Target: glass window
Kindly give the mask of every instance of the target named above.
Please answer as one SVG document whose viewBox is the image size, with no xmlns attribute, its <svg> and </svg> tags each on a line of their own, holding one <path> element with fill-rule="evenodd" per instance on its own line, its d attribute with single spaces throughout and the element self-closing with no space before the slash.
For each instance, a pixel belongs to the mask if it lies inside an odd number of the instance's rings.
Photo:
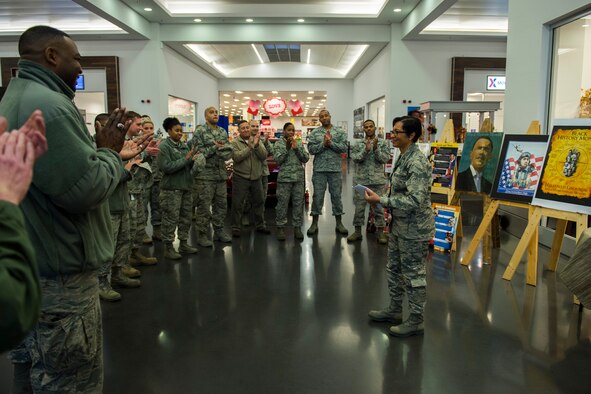
<svg viewBox="0 0 591 394">
<path fill-rule="evenodd" d="M 591 15 L 587 14 L 570 22 L 555 28 L 552 59 L 552 72 L 550 96 L 549 125 L 553 119 L 591 118 Z"/>
</svg>

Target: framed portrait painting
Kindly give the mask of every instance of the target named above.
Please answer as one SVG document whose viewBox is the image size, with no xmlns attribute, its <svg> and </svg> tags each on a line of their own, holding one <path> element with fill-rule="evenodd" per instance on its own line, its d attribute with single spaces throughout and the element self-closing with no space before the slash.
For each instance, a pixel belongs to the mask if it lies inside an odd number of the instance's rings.
<svg viewBox="0 0 591 394">
<path fill-rule="evenodd" d="M 554 126 L 547 147 L 546 157 L 539 183 L 532 204 L 534 205 L 566 211 L 587 214 L 591 214 L 591 126 Z"/>
<path fill-rule="evenodd" d="M 501 145 L 503 137 L 503 133 L 497 132 L 478 132 L 474 133 L 467 133 L 465 139 L 461 158 L 456 179 L 455 189 L 461 191 L 476 192 L 490 194 L 495 173 L 501 149 Z"/>
<path fill-rule="evenodd" d="M 548 135 L 540 135 L 506 134 L 504 138 L 499 161 L 491 193 L 491 197 L 499 199 L 527 203 L 531 203 L 541 174 L 547 147 Z"/>
</svg>

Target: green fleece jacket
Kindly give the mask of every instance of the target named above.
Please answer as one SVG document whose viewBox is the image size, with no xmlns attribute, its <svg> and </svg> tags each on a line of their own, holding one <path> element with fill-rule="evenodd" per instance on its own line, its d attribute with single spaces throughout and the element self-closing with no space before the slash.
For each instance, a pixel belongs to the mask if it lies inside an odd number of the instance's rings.
<svg viewBox="0 0 591 394">
<path fill-rule="evenodd" d="M 54 277 L 59 274 L 75 274 L 95 270 L 112 259 L 114 250 L 109 209 L 107 202 L 123 175 L 124 168 L 118 152 L 105 148 L 95 148 L 80 112 L 73 103 L 74 92 L 52 71 L 34 62 L 20 60 L 18 78 L 12 79 L 0 104 L 0 113 L 8 119 L 10 130 L 20 127 L 35 109 L 41 109 L 45 120 L 48 152 L 35 163 L 33 182 L 27 196 L 21 205 L 24 215 L 29 236 L 36 252 L 39 272 L 42 277 Z"/>
<path fill-rule="evenodd" d="M 179 190 L 188 191 L 192 189 L 193 179 L 191 172 L 193 161 L 192 159 L 186 159 L 185 157 L 189 151 L 189 147 L 184 142 L 175 142 L 170 138 L 166 138 L 160 145 L 160 151 L 158 157 L 158 166 L 163 174 L 160 186 L 160 190 Z"/>
<path fill-rule="evenodd" d="M 23 215 L 17 206 L 5 201 L 0 201 L 0 353 L 16 346 L 34 325 L 38 319 L 41 300 L 41 295 L 33 248 L 26 232 Z"/>
</svg>

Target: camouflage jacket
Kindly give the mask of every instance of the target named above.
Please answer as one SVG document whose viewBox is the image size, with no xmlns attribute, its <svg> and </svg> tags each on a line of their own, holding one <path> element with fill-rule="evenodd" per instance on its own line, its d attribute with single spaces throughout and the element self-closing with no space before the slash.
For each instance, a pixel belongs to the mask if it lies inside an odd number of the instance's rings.
<svg viewBox="0 0 591 394">
<path fill-rule="evenodd" d="M 193 137 L 188 143 L 189 149 L 195 148 L 195 151 L 199 150 L 205 157 L 206 162 L 203 170 L 196 173 L 195 178 L 199 180 L 220 181 L 227 179 L 227 174 L 225 162 L 232 157 L 232 150 L 228 138 L 227 133 L 223 128 L 218 126 L 214 129 L 210 128 L 207 124 L 197 126 Z M 217 148 L 213 141 L 224 142 L 223 148 Z"/>
<path fill-rule="evenodd" d="M 152 170 L 153 180 L 153 182 L 160 182 L 162 178 L 162 173 L 158 167 L 158 163 L 157 156 L 151 156 L 145 153 L 144 158 L 144 162 L 148 163 L 150 166 Z"/>
<path fill-rule="evenodd" d="M 432 168 L 428 160 L 415 143 L 412 143 L 404 154 L 399 157 L 390 178 L 390 189 L 388 195 L 381 197 L 380 202 L 384 207 L 389 208 L 392 215 L 391 232 L 402 238 L 414 240 L 430 240 L 434 233 L 434 217 L 431 205 L 431 196 L 430 189 Z"/>
<path fill-rule="evenodd" d="M 273 144 L 274 159 L 280 167 L 277 180 L 279 182 L 292 182 L 303 181 L 305 178 L 304 164 L 308 162 L 309 158 L 309 154 L 304 146 L 300 143 L 298 144 L 296 149 L 287 149 L 286 140 L 282 138 Z"/>
<path fill-rule="evenodd" d="M 366 140 L 364 139 L 356 143 L 351 150 L 351 157 L 355 163 L 355 173 L 353 179 L 354 184 L 361 184 L 366 186 L 373 185 L 384 185 L 388 182 L 384 170 L 384 165 L 390 158 L 390 149 L 386 140 L 382 139 L 378 140 L 377 149 L 370 149 L 369 153 L 366 150 Z"/>
<path fill-rule="evenodd" d="M 348 146 L 346 133 L 341 129 L 335 126 L 331 127 L 330 132 L 332 136 L 332 143 L 328 148 L 324 144 L 324 137 L 326 133 L 326 129 L 322 126 L 312 130 L 308 143 L 308 149 L 311 154 L 315 155 L 313 171 L 316 172 L 341 172 L 341 153 L 347 152 Z"/>
<path fill-rule="evenodd" d="M 262 171 L 262 175 L 265 176 L 269 176 L 270 174 L 267 161 L 267 158 L 263 159 L 265 160 L 261 160 Z M 267 156 L 272 156 L 273 154 L 273 145 L 267 140 L 268 141 L 264 141 L 264 145 L 266 150 L 267 150 Z"/>
<path fill-rule="evenodd" d="M 128 181 L 128 190 L 129 194 L 140 194 L 144 192 L 147 187 L 151 186 L 152 178 L 152 173 L 143 167 L 150 164 L 145 163 L 141 163 L 144 165 L 140 166 L 134 164 L 131 169 L 130 172 L 132 176 L 131 180 Z"/>
</svg>

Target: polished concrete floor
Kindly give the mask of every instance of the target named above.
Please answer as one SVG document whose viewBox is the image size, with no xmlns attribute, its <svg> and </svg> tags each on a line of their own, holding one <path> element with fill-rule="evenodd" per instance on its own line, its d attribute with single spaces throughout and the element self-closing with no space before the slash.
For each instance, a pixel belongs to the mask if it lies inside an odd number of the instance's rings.
<svg viewBox="0 0 591 394">
<path fill-rule="evenodd" d="M 541 270 L 537 288 L 525 285 L 523 265 L 510 283 L 500 278 L 518 240 L 503 232 L 501 249 L 493 251 L 494 265 L 482 265 L 477 257 L 469 269 L 458 264 L 460 254 L 431 254 L 428 269 L 428 296 L 424 336 L 401 339 L 387 336 L 388 324 L 374 324 L 367 320 L 367 310 L 388 304 L 385 275 L 386 246 L 378 245 L 372 233 L 353 246 L 335 234 L 333 216 L 323 215 L 318 236 L 297 243 L 289 236 L 282 244 L 273 237 L 247 232 L 230 244 L 218 244 L 177 262 L 161 260 L 157 266 L 142 269 L 142 288 L 122 291 L 123 301 L 103 305 L 104 335 L 105 393 L 495 393 L 564 393 L 591 392 L 591 374 L 587 373 L 591 360 L 591 313 L 586 310 L 580 315 L 569 293 L 553 273 Z M 480 220 L 478 202 L 464 201 L 465 239 L 460 248 L 465 249 Z M 343 189 L 347 226 L 352 230 L 351 175 L 345 173 Z M 0 394 L 9 391 L 11 368 L 4 356 L 0 362 Z M 163 253 L 161 243 L 146 249 L 161 259 Z M 274 211 L 267 207 L 267 217 L 273 231 Z M 540 265 L 548 256 L 548 250 L 540 249 Z"/>
</svg>

